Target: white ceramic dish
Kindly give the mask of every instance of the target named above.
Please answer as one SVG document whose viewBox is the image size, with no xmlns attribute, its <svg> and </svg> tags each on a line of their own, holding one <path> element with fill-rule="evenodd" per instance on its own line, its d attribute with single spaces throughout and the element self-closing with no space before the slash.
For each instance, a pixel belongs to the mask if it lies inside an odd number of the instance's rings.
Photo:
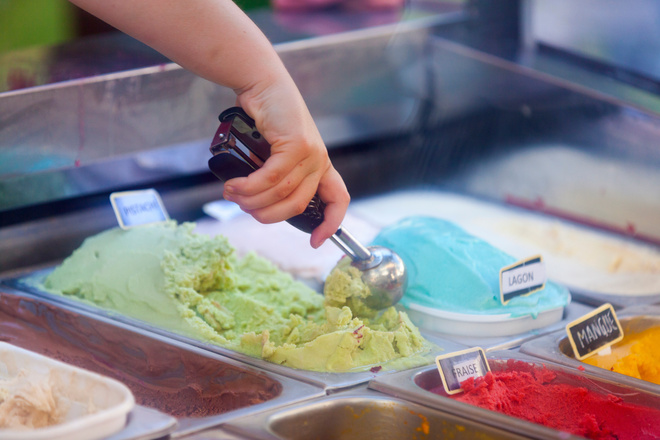
<svg viewBox="0 0 660 440">
<path fill-rule="evenodd" d="M 61 422 L 47 427 L 26 430 L 8 429 L 0 429 L 0 437 L 4 440 L 94 440 L 107 437 L 120 431 L 126 424 L 128 415 L 135 405 L 134 398 L 129 389 L 118 381 L 72 366 L 0 341 L 0 379 L 13 379 L 22 371 L 32 378 L 47 378 L 50 374 L 53 393 L 66 411 Z"/>
<path fill-rule="evenodd" d="M 520 334 L 551 325 L 561 320 L 563 316 L 563 307 L 559 307 L 539 313 L 536 318 L 529 315 L 518 317 L 512 317 L 508 314 L 488 315 L 463 314 L 436 309 L 409 303 L 406 310 L 412 322 L 422 329 L 445 334 L 465 336 L 488 337 L 507 336 Z"/>
</svg>

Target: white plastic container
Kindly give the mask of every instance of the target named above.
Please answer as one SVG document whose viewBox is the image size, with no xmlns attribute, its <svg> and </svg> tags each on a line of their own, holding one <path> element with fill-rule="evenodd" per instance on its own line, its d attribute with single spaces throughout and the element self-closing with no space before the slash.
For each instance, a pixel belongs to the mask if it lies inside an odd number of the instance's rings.
<svg viewBox="0 0 660 440">
<path fill-rule="evenodd" d="M 413 323 L 422 329 L 447 334 L 463 336 L 489 337 L 517 335 L 551 325 L 561 320 L 563 315 L 564 307 L 559 307 L 540 312 L 535 319 L 532 315 L 513 317 L 509 314 L 486 315 L 466 314 L 447 311 L 422 306 L 415 304 L 411 304 L 405 309 Z"/>
<path fill-rule="evenodd" d="M 120 382 L 49 358 L 9 344 L 0 342 L 0 380 L 13 379 L 23 372 L 28 374 L 28 378 L 42 380 L 50 376 L 52 389 L 65 412 L 60 423 L 41 428 L 24 430 L 0 428 L 0 437 L 4 440 L 92 440 L 104 438 L 120 431 L 126 424 L 128 415 L 135 405 L 134 397 L 129 389 Z"/>
</svg>

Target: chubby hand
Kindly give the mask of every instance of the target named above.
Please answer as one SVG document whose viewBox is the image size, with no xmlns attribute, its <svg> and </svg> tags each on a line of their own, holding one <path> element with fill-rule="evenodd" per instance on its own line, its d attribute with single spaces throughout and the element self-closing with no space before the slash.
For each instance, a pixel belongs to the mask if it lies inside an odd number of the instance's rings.
<svg viewBox="0 0 660 440">
<path fill-rule="evenodd" d="M 303 212 L 316 192 L 326 205 L 324 222 L 313 231 L 310 241 L 312 247 L 317 248 L 338 229 L 346 212 L 350 198 L 343 180 L 331 164 L 326 147 L 303 100 L 295 88 L 270 87 L 261 92 L 253 89 L 239 93 L 237 102 L 255 121 L 257 128 L 271 145 L 271 156 L 262 167 L 248 176 L 228 180 L 224 186 L 224 198 L 238 204 L 240 208 L 262 223 L 273 223 L 283 221 Z"/>
</svg>

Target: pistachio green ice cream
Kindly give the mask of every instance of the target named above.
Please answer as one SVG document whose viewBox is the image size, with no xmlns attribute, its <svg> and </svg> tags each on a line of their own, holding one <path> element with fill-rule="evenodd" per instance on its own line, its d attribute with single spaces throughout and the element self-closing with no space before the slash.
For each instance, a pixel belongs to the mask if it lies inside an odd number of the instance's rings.
<svg viewBox="0 0 660 440">
<path fill-rule="evenodd" d="M 172 222 L 139 227 L 126 230 L 112 229 L 91 237 L 46 278 L 44 286 L 48 291 L 79 299 L 190 337 L 219 345 L 276 363 L 307 370 L 337 372 L 365 369 L 378 365 L 391 368 L 428 363 L 431 345 L 426 341 L 404 313 L 391 308 L 381 312 L 362 311 L 355 316 L 349 307 L 334 299 L 324 304 L 323 296 L 279 270 L 270 262 L 254 254 L 238 258 L 225 237 L 193 234 L 193 223 L 178 224 Z M 329 279 L 329 288 L 338 289 Z"/>
</svg>

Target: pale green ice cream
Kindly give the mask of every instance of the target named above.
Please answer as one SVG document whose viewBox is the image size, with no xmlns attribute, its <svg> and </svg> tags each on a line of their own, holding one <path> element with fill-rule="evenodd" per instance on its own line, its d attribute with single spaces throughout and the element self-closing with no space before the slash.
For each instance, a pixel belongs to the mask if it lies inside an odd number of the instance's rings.
<svg viewBox="0 0 660 440">
<path fill-rule="evenodd" d="M 426 341 L 404 313 L 391 308 L 381 312 L 355 317 L 350 308 L 335 303 L 324 304 L 323 296 L 279 270 L 270 262 L 254 254 L 238 259 L 225 237 L 193 234 L 193 223 L 178 224 L 171 222 L 134 228 L 128 230 L 112 229 L 91 237 L 46 278 L 43 286 L 49 291 L 78 299 L 146 322 L 165 329 L 294 368 L 334 372 L 353 371 L 382 365 L 386 368 L 407 367 L 429 362 L 432 345 Z"/>
</svg>

